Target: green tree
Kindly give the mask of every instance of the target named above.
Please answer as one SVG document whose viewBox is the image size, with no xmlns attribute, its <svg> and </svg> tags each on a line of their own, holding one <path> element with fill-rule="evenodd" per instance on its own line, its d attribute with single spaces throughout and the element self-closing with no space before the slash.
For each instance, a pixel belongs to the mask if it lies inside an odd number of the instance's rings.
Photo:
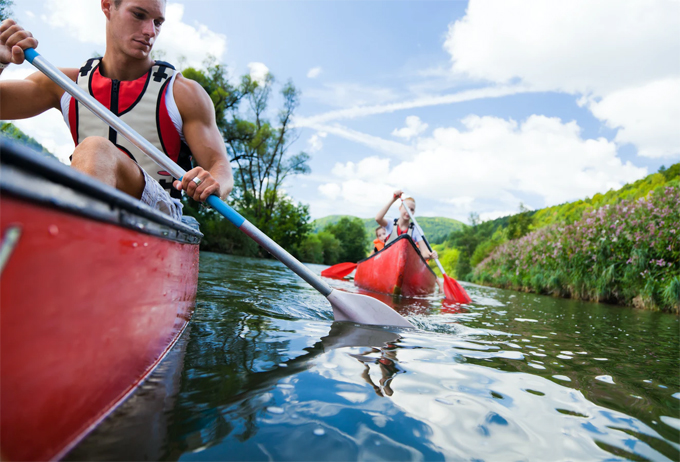
<svg viewBox="0 0 680 462">
<path fill-rule="evenodd" d="M 342 243 L 331 232 L 321 231 L 317 236 L 322 244 L 323 250 L 323 257 L 322 264 L 331 265 L 341 262 L 340 257 L 342 253 Z"/>
<path fill-rule="evenodd" d="M 510 217 L 508 224 L 508 237 L 511 239 L 517 239 L 522 237 L 529 233 L 532 228 L 533 222 L 533 212 L 523 205 L 521 202 L 519 207 L 520 213 Z"/>
<path fill-rule="evenodd" d="M 11 0 L 0 0 L 0 21 L 4 21 L 6 19 L 10 18 L 13 13 L 11 8 L 13 5 L 13 1 Z"/>
<path fill-rule="evenodd" d="M 283 196 L 272 202 L 276 204 L 269 221 L 261 224 L 260 228 L 286 250 L 291 251 L 297 247 L 304 239 L 308 234 L 311 228 L 310 221 L 309 206 L 298 203 L 297 205 L 288 197 Z M 273 190 L 269 192 L 273 195 Z"/>
<path fill-rule="evenodd" d="M 280 245 L 290 247 L 300 244 L 309 228 L 303 225 L 301 234 L 286 230 L 276 230 L 280 226 L 287 226 L 293 222 L 302 223 L 301 218 L 304 214 L 300 204 L 291 207 L 291 203 L 285 202 L 280 190 L 285 181 L 292 176 L 311 172 L 308 165 L 309 156 L 305 153 L 289 154 L 289 147 L 298 138 L 291 126 L 291 120 L 299 103 L 300 93 L 290 81 L 281 87 L 282 108 L 278 112 L 275 124 L 267 117 L 275 80 L 269 73 L 263 82 L 254 81 L 248 74 L 242 77 L 239 86 L 230 84 L 225 66 L 208 61 L 206 70 L 185 69 L 182 75 L 198 82 L 210 96 L 215 106 L 217 125 L 224 139 L 234 171 L 235 186 L 232 196 L 239 208 L 247 211 L 254 224 L 264 231 L 270 231 L 273 238 L 280 235 L 286 243 Z M 248 107 L 242 110 L 242 104 Z"/>
<path fill-rule="evenodd" d="M 356 262 L 366 257 L 367 253 L 367 241 L 366 232 L 362 220 L 357 218 L 342 217 L 337 223 L 325 226 L 324 231 L 328 232 L 335 236 L 341 245 L 341 249 L 339 257 L 340 261 Z"/>
</svg>

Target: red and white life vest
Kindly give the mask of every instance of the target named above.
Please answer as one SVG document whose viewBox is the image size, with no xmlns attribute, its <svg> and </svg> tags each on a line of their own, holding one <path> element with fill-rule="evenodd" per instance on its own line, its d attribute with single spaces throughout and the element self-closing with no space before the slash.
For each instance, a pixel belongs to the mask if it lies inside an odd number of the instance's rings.
<svg viewBox="0 0 680 462">
<path fill-rule="evenodd" d="M 191 168 L 191 153 L 171 119 L 166 102 L 166 89 L 176 71 L 172 65 L 158 60 L 145 76 L 133 81 L 123 81 L 113 80 L 102 76 L 100 70 L 101 58 L 91 58 L 81 67 L 76 83 L 156 147 L 187 171 Z M 108 139 L 140 165 L 149 175 L 155 179 L 174 197 L 181 198 L 181 193 L 172 187 L 172 176 L 161 168 L 144 153 L 73 98 L 71 98 L 68 111 L 68 124 L 76 146 L 89 136 L 100 136 Z"/>
<path fill-rule="evenodd" d="M 398 218 L 394 218 L 392 230 L 385 242 L 388 244 L 393 241 L 402 234 L 407 234 L 413 238 L 414 224 L 410 223 L 407 231 L 403 231 L 399 228 L 398 223 Z"/>
</svg>

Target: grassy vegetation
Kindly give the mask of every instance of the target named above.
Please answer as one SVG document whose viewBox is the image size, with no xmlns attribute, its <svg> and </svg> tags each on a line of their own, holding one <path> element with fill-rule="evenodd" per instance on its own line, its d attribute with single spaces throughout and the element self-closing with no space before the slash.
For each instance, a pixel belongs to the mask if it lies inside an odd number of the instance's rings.
<svg viewBox="0 0 680 462">
<path fill-rule="evenodd" d="M 580 219 L 570 224 L 556 223 L 532 232 L 521 238 L 505 242 L 475 268 L 472 279 L 478 282 L 513 289 L 552 294 L 582 299 L 633 305 L 641 308 L 676 312 L 680 312 L 680 186 L 659 186 L 647 196 L 634 200 L 623 200 L 613 205 L 607 205 L 584 212 Z"/>
</svg>

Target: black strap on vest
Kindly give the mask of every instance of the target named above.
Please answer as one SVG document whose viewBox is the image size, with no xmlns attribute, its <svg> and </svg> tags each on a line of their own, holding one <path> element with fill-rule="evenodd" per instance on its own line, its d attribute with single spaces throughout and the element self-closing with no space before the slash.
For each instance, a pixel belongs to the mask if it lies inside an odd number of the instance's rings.
<svg viewBox="0 0 680 462">
<path fill-rule="evenodd" d="M 398 218 L 395 218 L 393 223 L 393 227 L 396 229 L 400 229 L 397 227 Z M 412 221 L 409 225 L 409 230 L 413 231 L 412 230 L 414 229 L 414 224 Z M 413 232 L 411 232 L 411 234 L 412 236 Z M 408 230 L 405 232 L 408 233 Z M 398 230 L 397 233 L 398 235 Z"/>
</svg>

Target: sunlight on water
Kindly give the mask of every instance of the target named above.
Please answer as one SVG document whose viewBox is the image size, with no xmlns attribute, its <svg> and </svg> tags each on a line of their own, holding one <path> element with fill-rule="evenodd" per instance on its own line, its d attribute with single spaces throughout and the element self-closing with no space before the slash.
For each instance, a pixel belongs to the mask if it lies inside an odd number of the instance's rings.
<svg viewBox="0 0 680 462">
<path fill-rule="evenodd" d="M 168 359 L 140 390 L 71 454 L 69 459 L 258 460 L 596 460 L 624 458 L 677 461 L 680 457 L 679 323 L 676 316 L 512 292 L 464 284 L 474 303 L 465 307 L 443 303 L 438 295 L 408 300 L 373 294 L 405 315 L 418 329 L 392 329 L 333 322 L 328 301 L 277 262 L 202 253 L 197 309 L 191 326 Z M 330 281 L 334 288 L 359 293 L 350 281 Z M 318 274 L 324 267 L 309 265 Z"/>
</svg>

